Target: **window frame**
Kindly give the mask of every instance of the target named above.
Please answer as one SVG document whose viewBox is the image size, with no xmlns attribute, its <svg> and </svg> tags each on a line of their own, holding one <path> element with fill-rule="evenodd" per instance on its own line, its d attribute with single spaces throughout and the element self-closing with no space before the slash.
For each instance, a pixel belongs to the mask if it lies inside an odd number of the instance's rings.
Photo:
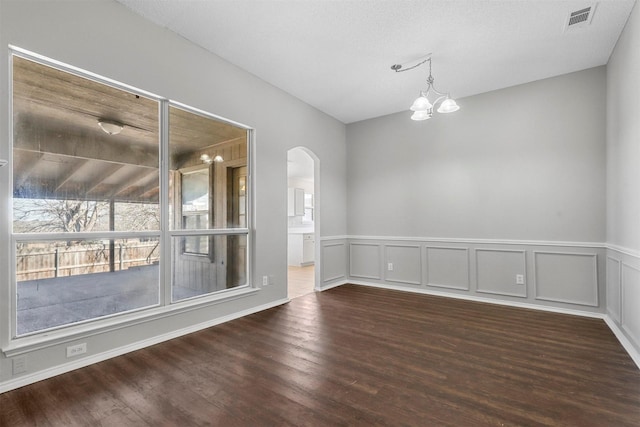
<svg viewBox="0 0 640 427">
<path fill-rule="evenodd" d="M 251 127 L 143 90 L 11 45 L 9 49 L 9 149 L 12 154 L 8 162 L 8 185 L 11 190 L 8 195 L 9 221 L 7 225 L 9 232 L 9 279 L 6 283 L 10 296 L 9 309 L 5 316 L 8 333 L 8 342 L 2 342 L 2 349 L 9 357 L 39 348 L 44 348 L 74 339 L 133 325 L 255 294 L 260 288 L 253 282 L 254 258 L 254 234 L 255 226 L 254 211 L 255 187 L 254 174 L 255 130 Z M 13 57 L 22 58 L 118 89 L 142 96 L 158 102 L 159 146 L 159 185 L 160 231 L 108 231 L 67 233 L 13 233 L 13 181 L 14 119 L 13 104 L 14 90 Z M 207 235 L 245 235 L 247 239 L 246 258 L 246 283 L 240 286 L 174 302 L 171 297 L 172 286 L 171 279 L 172 258 L 171 251 L 172 239 L 182 236 L 201 235 L 204 230 L 175 230 L 170 226 L 169 205 L 170 201 L 169 156 L 169 106 L 176 107 L 238 127 L 246 131 L 247 167 L 247 227 L 240 229 L 217 229 L 205 230 Z M 157 238 L 160 243 L 160 262 L 158 286 L 158 304 L 36 331 L 18 336 L 17 331 L 17 256 L 16 249 L 19 242 L 96 239 L 116 239 L 120 238 Z"/>
</svg>

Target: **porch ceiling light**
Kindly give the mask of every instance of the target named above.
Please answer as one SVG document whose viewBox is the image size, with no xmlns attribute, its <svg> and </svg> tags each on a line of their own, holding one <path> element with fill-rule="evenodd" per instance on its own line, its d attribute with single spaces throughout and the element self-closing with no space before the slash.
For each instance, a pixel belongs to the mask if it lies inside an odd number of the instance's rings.
<svg viewBox="0 0 640 427">
<path fill-rule="evenodd" d="M 98 122 L 99 127 L 106 133 L 110 135 L 117 135 L 123 130 L 124 126 L 123 124 L 113 121 L 100 119 Z"/>
</svg>

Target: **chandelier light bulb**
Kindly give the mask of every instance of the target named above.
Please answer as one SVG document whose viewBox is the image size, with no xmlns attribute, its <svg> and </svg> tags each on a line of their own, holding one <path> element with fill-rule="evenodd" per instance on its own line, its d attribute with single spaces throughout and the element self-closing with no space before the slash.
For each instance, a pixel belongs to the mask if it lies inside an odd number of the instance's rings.
<svg viewBox="0 0 640 427">
<path fill-rule="evenodd" d="M 410 108 L 411 111 L 426 111 L 432 108 L 433 107 L 431 103 L 429 102 L 428 98 L 422 95 L 415 100 Z"/>
<path fill-rule="evenodd" d="M 435 108 L 438 107 L 436 111 L 439 113 L 451 113 L 461 109 L 453 98 L 452 100 L 447 92 L 441 92 L 436 89 L 434 85 L 434 79 L 432 75 L 432 59 L 430 53 L 427 58 L 422 60 L 416 64 L 407 68 L 402 65 L 395 64 L 390 67 L 395 73 L 412 70 L 426 63 L 429 65 L 429 74 L 426 81 L 427 87 L 420 91 L 420 95 L 411 105 L 410 110 L 414 112 L 410 118 L 417 121 L 426 120 L 432 117 Z M 435 97 L 435 101 L 431 102 L 427 97 L 431 94 Z"/>
<path fill-rule="evenodd" d="M 432 115 L 429 111 L 416 111 L 412 114 L 411 119 L 415 121 L 420 121 L 430 119 Z"/>
<path fill-rule="evenodd" d="M 442 102 L 440 106 L 437 110 L 440 113 L 449 113 L 454 112 L 459 110 L 460 108 L 454 100 L 450 98 L 447 98 Z"/>
</svg>

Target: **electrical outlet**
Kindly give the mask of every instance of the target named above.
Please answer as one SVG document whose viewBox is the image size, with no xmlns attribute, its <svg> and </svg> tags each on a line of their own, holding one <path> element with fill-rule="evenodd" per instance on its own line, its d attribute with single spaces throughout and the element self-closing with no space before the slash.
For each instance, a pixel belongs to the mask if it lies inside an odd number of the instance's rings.
<svg viewBox="0 0 640 427">
<path fill-rule="evenodd" d="M 516 284 L 519 285 L 524 285 L 524 275 L 520 274 L 517 274 L 516 277 Z"/>
<path fill-rule="evenodd" d="M 12 361 L 12 365 L 13 375 L 16 375 L 21 374 L 27 372 L 27 369 L 26 356 L 17 356 L 19 357 L 15 357 Z"/>
<path fill-rule="evenodd" d="M 393 268 L 393 263 L 389 262 L 388 265 L 388 271 L 393 271 L 394 267 Z"/>
<path fill-rule="evenodd" d="M 264 277 L 263 275 L 262 282 L 262 286 L 268 286 L 270 284 L 269 277 L 270 276 L 265 275 Z"/>
<path fill-rule="evenodd" d="M 87 352 L 87 344 L 85 343 L 69 346 L 66 349 L 66 357 L 69 358 L 74 357 Z"/>
</svg>

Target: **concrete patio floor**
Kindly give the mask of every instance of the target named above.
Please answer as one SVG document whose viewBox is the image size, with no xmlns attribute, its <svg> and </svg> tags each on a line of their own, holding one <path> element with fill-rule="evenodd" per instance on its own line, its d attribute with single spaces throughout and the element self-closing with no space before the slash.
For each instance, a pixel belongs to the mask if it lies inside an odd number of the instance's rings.
<svg viewBox="0 0 640 427">
<path fill-rule="evenodd" d="M 55 327 L 70 324 L 155 305 L 159 300 L 159 268 L 156 264 L 148 266 L 133 267 L 126 270 L 73 276 L 25 281 L 19 282 L 17 288 L 17 335 L 22 335 Z M 181 287 L 173 289 L 174 299 L 183 299 L 198 295 L 201 292 Z"/>
</svg>

